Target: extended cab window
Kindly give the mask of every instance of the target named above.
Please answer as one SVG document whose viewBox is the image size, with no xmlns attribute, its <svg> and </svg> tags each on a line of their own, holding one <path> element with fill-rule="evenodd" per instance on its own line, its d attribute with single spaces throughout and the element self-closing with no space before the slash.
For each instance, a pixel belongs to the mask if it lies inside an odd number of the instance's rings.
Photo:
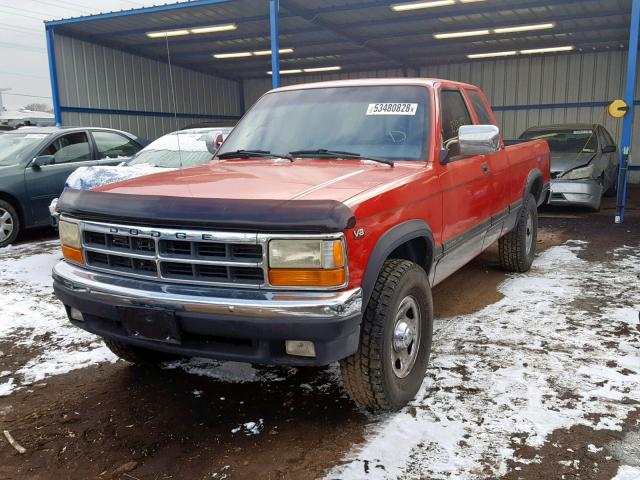
<svg viewBox="0 0 640 480">
<path fill-rule="evenodd" d="M 83 132 L 76 132 L 59 137 L 50 144 L 42 153 L 42 155 L 53 155 L 55 159 L 56 164 L 71 162 L 91 160 L 91 154 L 87 134 Z"/>
<path fill-rule="evenodd" d="M 484 125 L 488 125 L 493 124 L 493 122 L 481 94 L 477 91 L 473 90 L 467 90 L 466 92 L 469 98 L 479 120 L 480 124 Z"/>
<path fill-rule="evenodd" d="M 469 125 L 473 123 L 466 105 L 460 92 L 456 90 L 443 90 L 441 93 L 442 129 L 442 135 L 443 143 L 449 150 L 449 155 L 453 157 L 457 156 L 459 152 L 457 141 L 459 127 L 465 125 Z"/>
<path fill-rule="evenodd" d="M 114 132 L 98 131 L 92 131 L 99 155 L 99 158 L 106 158 L 129 157 L 133 155 L 140 150 L 140 146 L 132 140 L 120 134 Z"/>
<path fill-rule="evenodd" d="M 385 85 L 304 89 L 275 92 L 263 96 L 251 109 L 225 141 L 218 154 L 240 150 L 258 150 L 283 154 L 294 151 L 322 149 L 356 153 L 365 156 L 378 157 L 393 160 L 427 160 L 429 106 L 429 90 L 424 87 Z"/>
</svg>

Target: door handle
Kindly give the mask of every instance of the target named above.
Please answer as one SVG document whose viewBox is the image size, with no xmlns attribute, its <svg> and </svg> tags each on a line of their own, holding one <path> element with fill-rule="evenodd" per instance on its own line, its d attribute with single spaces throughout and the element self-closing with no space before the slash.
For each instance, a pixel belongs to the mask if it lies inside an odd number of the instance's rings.
<svg viewBox="0 0 640 480">
<path fill-rule="evenodd" d="M 489 172 L 489 165 L 486 163 L 484 163 L 480 166 L 482 166 L 482 170 L 484 174 L 490 173 Z"/>
</svg>

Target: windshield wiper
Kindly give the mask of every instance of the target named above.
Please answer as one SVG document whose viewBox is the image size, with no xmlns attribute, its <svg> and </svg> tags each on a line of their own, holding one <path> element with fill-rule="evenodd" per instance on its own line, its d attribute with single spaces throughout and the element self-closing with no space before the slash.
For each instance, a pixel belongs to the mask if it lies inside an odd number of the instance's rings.
<svg viewBox="0 0 640 480">
<path fill-rule="evenodd" d="M 265 150 L 245 150 L 241 149 L 236 151 L 226 152 L 215 156 L 219 159 L 251 158 L 253 157 L 260 158 L 283 158 L 289 160 L 293 162 L 294 158 L 291 154 L 273 154 L 269 151 Z"/>
<path fill-rule="evenodd" d="M 393 167 L 395 162 L 392 160 L 378 157 L 364 156 L 358 153 L 343 151 L 323 149 L 316 149 L 314 150 L 301 150 L 289 152 L 289 154 L 293 156 L 306 155 L 313 155 L 321 157 L 337 158 L 354 159 L 369 160 L 389 165 Z"/>
</svg>

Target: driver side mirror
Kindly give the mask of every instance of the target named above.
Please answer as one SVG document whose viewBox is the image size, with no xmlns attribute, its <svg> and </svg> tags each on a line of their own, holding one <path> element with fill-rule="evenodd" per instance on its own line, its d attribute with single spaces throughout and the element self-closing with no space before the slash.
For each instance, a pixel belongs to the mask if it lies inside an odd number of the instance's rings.
<svg viewBox="0 0 640 480">
<path fill-rule="evenodd" d="M 602 148 L 602 152 L 603 154 L 614 153 L 617 151 L 617 147 L 614 145 L 607 145 Z"/>
<path fill-rule="evenodd" d="M 32 168 L 36 169 L 36 170 L 41 168 L 42 166 L 51 165 L 55 163 L 55 159 L 54 155 L 42 155 L 33 159 L 32 166 Z"/>
<path fill-rule="evenodd" d="M 458 135 L 458 140 L 460 155 L 465 156 L 485 155 L 493 153 L 499 149 L 500 137 L 500 133 L 499 128 L 493 125 L 464 125 L 459 128 Z"/>
</svg>

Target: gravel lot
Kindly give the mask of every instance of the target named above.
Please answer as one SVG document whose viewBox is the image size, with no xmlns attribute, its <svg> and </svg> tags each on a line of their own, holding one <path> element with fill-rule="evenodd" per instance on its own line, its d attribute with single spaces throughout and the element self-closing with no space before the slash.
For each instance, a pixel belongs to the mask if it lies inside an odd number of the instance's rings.
<svg viewBox="0 0 640 480">
<path fill-rule="evenodd" d="M 354 408 L 343 392 L 335 365 L 319 371 L 257 367 L 197 359 L 169 364 L 158 370 L 141 369 L 117 360 L 96 338 L 72 327 L 51 291 L 49 271 L 59 255 L 57 241 L 46 238 L 49 232 L 32 233 L 20 243 L 0 252 L 0 430 L 7 430 L 27 452 L 21 455 L 0 435 L 0 478 L 14 479 L 171 479 L 363 479 L 476 479 L 480 478 L 531 479 L 582 478 L 628 480 L 640 478 L 640 210 L 640 190 L 634 189 L 624 225 L 614 226 L 611 201 L 597 214 L 554 209 L 542 211 L 539 253 L 531 272 L 508 276 L 496 269 L 496 252 L 491 250 L 439 286 L 433 293 L 437 316 L 431 365 L 421 392 L 410 406 L 393 415 L 372 416 Z"/>
</svg>

